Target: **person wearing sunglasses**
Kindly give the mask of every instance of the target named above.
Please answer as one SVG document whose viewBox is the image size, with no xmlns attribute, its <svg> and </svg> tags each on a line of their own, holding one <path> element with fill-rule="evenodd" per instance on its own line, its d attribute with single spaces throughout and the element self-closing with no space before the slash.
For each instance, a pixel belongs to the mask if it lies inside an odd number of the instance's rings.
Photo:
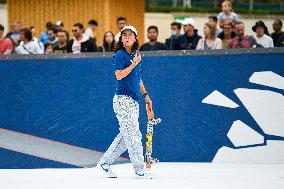
<svg viewBox="0 0 284 189">
<path fill-rule="evenodd" d="M 70 53 L 76 53 L 89 52 L 93 52 L 97 51 L 97 47 L 96 44 L 93 39 L 88 36 L 85 34 L 84 33 L 84 28 L 83 24 L 79 23 L 77 23 L 73 25 L 72 31 L 74 38 L 70 40 L 67 44 L 67 52 Z"/>
<path fill-rule="evenodd" d="M 234 26 L 232 21 L 230 20 L 225 20 L 223 23 L 223 30 L 218 36 L 222 41 L 222 48 L 224 49 L 228 48 L 229 41 L 235 37 L 236 37 L 236 34 L 234 30 Z"/>
</svg>

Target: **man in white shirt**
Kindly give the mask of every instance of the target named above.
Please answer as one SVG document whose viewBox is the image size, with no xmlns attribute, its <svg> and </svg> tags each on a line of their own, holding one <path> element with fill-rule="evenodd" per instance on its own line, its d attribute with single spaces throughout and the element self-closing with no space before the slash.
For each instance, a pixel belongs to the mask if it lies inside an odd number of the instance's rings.
<svg viewBox="0 0 284 189">
<path fill-rule="evenodd" d="M 270 47 L 274 47 L 273 39 L 269 36 L 268 30 L 266 26 L 263 21 L 260 20 L 259 22 L 258 20 L 252 28 L 253 31 L 257 33 L 256 34 L 255 38 L 258 44 L 259 44 L 266 48 Z"/>
<path fill-rule="evenodd" d="M 94 19 L 90 20 L 88 23 L 88 27 L 85 31 L 85 33 L 88 37 L 95 38 L 94 33 L 98 25 L 98 22 Z"/>
<path fill-rule="evenodd" d="M 32 40 L 30 41 L 34 41 L 36 44 L 37 42 L 37 44 L 40 48 L 42 52 L 39 54 L 44 54 L 44 49 L 45 51 L 43 43 L 38 40 L 35 36 L 36 35 L 35 28 L 34 26 L 31 26 L 30 29 L 32 33 Z M 25 43 L 22 41 L 21 40 L 20 45 L 23 45 Z"/>
<path fill-rule="evenodd" d="M 15 50 L 17 54 L 43 54 L 43 50 L 40 47 L 37 42 L 32 41 L 32 37 L 33 38 L 31 30 L 28 28 L 22 28 L 20 31 L 20 40 L 24 42 L 15 49 Z"/>
<path fill-rule="evenodd" d="M 120 35 L 120 31 L 126 26 L 127 26 L 127 19 L 124 17 L 120 17 L 118 18 L 117 19 L 117 24 L 116 22 L 117 26 L 117 29 L 118 27 L 119 31 L 115 36 L 115 43 L 118 43 Z"/>
</svg>

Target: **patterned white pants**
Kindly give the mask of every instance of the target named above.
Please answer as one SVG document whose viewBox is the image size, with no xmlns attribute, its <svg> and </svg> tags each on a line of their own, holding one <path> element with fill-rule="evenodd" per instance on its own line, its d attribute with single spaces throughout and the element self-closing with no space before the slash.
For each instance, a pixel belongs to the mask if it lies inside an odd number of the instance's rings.
<svg viewBox="0 0 284 189">
<path fill-rule="evenodd" d="M 139 124 L 138 120 L 139 116 L 139 104 L 134 100 L 130 97 L 123 95 L 115 95 L 113 99 L 113 108 L 117 118 L 120 126 L 119 130 L 120 130 L 119 134 L 117 135 L 112 143 L 99 162 L 101 164 L 106 163 L 111 164 L 124 152 L 128 149 L 129 156 L 134 168 L 135 172 L 139 172 L 144 171 L 144 162 L 142 142 L 141 141 L 142 137 L 141 133 L 139 129 Z"/>
</svg>

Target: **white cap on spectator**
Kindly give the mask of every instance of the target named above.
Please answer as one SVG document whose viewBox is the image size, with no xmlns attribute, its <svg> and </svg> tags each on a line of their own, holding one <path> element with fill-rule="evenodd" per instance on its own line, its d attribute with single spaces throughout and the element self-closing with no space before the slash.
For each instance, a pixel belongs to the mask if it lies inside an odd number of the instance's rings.
<svg viewBox="0 0 284 189">
<path fill-rule="evenodd" d="M 194 26 L 195 24 L 195 23 L 194 19 L 190 18 L 185 18 L 182 22 L 183 25 L 190 25 Z"/>
<path fill-rule="evenodd" d="M 128 25 L 129 26 L 125 26 L 121 31 L 121 35 L 122 33 L 122 32 L 126 30 L 130 30 L 135 33 L 136 37 L 138 33 L 134 26 Z"/>
<path fill-rule="evenodd" d="M 57 26 L 61 26 L 62 25 L 62 21 L 58 21 L 54 24 Z"/>
<path fill-rule="evenodd" d="M 175 19 L 174 21 L 178 23 L 183 24 L 183 21 L 185 20 L 179 19 Z"/>
</svg>

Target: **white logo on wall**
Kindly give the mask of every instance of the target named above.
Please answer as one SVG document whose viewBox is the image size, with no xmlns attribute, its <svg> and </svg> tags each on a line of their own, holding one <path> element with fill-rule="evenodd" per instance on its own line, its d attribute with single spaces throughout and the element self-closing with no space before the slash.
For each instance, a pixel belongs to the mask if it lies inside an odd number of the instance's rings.
<svg viewBox="0 0 284 189">
<path fill-rule="evenodd" d="M 284 98 L 282 94 L 272 91 L 274 88 L 284 90 L 284 77 L 270 71 L 265 71 L 263 72 L 256 72 L 250 77 L 249 82 L 270 87 L 271 87 L 271 90 L 265 90 L 242 88 L 235 89 L 234 92 L 256 122 L 267 136 L 272 136 L 280 138 L 284 136 Z M 224 146 L 219 149 L 212 162 L 225 162 L 248 163 L 284 163 L 284 140 L 271 140 L 267 139 L 261 134 L 257 132 L 248 125 L 240 120 L 233 121 L 233 123 L 227 135 L 228 137 L 236 148 L 235 149 Z M 231 108 L 238 108 L 239 105 L 218 91 L 216 90 L 202 100 L 202 103 Z"/>
</svg>

